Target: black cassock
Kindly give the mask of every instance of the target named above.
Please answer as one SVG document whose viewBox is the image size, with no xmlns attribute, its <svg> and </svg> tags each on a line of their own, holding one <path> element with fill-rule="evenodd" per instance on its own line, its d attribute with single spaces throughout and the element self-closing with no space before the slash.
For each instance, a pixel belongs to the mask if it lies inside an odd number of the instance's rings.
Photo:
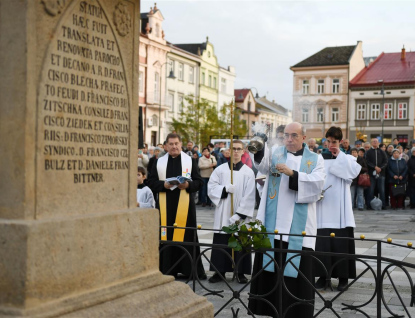
<svg viewBox="0 0 415 318">
<path fill-rule="evenodd" d="M 183 249 L 183 248 L 189 252 L 191 257 L 193 257 L 193 247 L 184 245 L 178 246 L 172 246 L 170 245 L 161 252 L 160 259 L 160 271 L 164 274 L 175 275 L 180 273 L 186 276 L 190 276 L 192 267 L 188 254 Z M 171 226 L 175 223 L 180 194 L 180 189 L 169 190 L 164 188 L 164 181 L 159 180 L 157 168 L 157 160 L 153 165 L 148 181 L 148 185 L 155 195 L 156 203 L 156 208 L 159 209 L 158 192 L 166 192 L 166 196 L 167 226 Z M 194 198 L 194 193 L 200 190 L 203 183 L 196 160 L 192 158 L 192 166 L 191 177 L 192 181 L 189 181 L 189 186 L 186 190 L 189 194 L 189 206 L 186 227 L 196 227 L 196 208 Z M 167 154 L 165 156 L 169 156 L 167 165 L 166 178 L 182 176 L 181 155 L 173 158 Z M 193 242 L 195 233 L 191 230 L 185 230 L 184 242 Z M 199 277 L 206 275 L 200 259 L 197 265 L 197 272 Z M 167 230 L 167 240 L 171 241 L 173 237 L 173 227 Z M 173 268 L 174 264 L 185 254 L 185 258 Z M 196 247 L 196 259 L 200 253 L 200 248 Z M 161 244 L 160 249 L 167 245 Z M 196 233 L 196 242 L 198 242 L 198 238 Z"/>
</svg>

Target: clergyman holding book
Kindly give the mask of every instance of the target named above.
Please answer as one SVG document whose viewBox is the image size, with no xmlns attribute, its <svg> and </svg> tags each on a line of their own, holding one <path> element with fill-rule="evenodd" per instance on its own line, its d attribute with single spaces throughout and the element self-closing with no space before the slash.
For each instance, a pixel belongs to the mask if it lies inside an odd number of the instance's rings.
<svg viewBox="0 0 415 318">
<path fill-rule="evenodd" d="M 151 173 L 147 184 L 156 196 L 156 207 L 160 212 L 160 221 L 161 225 L 160 236 L 160 241 L 192 242 L 194 237 L 194 231 L 176 228 L 166 228 L 166 226 L 172 226 L 176 223 L 178 227 L 196 227 L 196 208 L 194 198 L 194 194 L 201 188 L 203 181 L 200 174 L 197 162 L 193 159 L 181 151 L 182 147 L 181 137 L 177 134 L 171 133 L 167 135 L 166 142 L 167 150 L 168 154 L 160 158 L 153 164 Z M 190 255 L 193 255 L 193 246 L 181 245 L 183 246 L 170 246 L 162 251 L 160 258 L 160 271 L 164 274 L 174 275 L 176 277 L 181 274 L 188 278 L 192 272 L 191 262 L 182 247 L 189 251 Z M 206 275 L 200 260 L 197 265 L 197 274 L 200 279 L 206 279 Z M 184 255 L 186 255 L 176 266 L 175 263 Z M 200 249 L 198 246 L 196 256 L 200 255 Z M 162 248 L 163 244 L 159 246 Z"/>
</svg>

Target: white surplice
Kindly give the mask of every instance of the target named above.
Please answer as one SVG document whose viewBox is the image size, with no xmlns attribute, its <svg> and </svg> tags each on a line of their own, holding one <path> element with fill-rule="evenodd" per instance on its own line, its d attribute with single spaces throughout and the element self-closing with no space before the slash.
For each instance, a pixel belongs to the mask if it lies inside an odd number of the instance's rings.
<svg viewBox="0 0 415 318">
<path fill-rule="evenodd" d="M 221 199 L 223 190 L 226 185 L 231 184 L 231 172 L 228 164 L 226 163 L 216 168 L 210 177 L 208 184 L 208 195 L 211 200 L 216 206 L 214 220 L 214 229 L 222 229 L 222 226 L 229 226 L 229 220 L 231 216 L 231 195 L 229 192 L 227 198 Z M 247 216 L 247 218 L 252 218 L 255 205 L 255 176 L 251 168 L 250 168 L 244 164 L 239 171 L 233 171 L 233 184 L 235 187 L 233 198 L 234 213 L 242 214 Z"/>
<path fill-rule="evenodd" d="M 298 191 L 289 189 L 289 177 L 281 173 L 281 181 L 278 196 L 278 203 L 275 229 L 282 233 L 290 233 L 293 217 L 295 203 L 308 203 L 308 211 L 305 231 L 307 235 L 316 235 L 317 231 L 316 208 L 316 202 L 319 198 L 324 184 L 325 177 L 324 160 L 321 156 L 317 156 L 317 164 L 311 173 L 299 172 L 302 158 L 302 155 L 296 156 L 288 152 L 287 157 L 286 164 L 289 168 L 298 172 Z M 274 146 L 270 151 L 266 146 L 263 160 L 259 163 L 255 162 L 253 154 L 252 158 L 256 167 L 262 174 L 267 175 L 263 189 L 260 205 L 258 209 L 257 219 L 261 220 L 265 225 L 266 208 L 268 196 L 269 170 L 269 164 L 272 154 L 278 146 Z M 304 237 L 303 243 L 303 247 L 315 249 L 315 238 L 309 237 Z M 286 234 L 281 238 L 288 243 L 288 236 Z M 274 238 L 278 239 L 279 235 Z"/>
<path fill-rule="evenodd" d="M 362 166 L 357 163 L 356 158 L 350 155 L 340 152 L 336 159 L 328 159 L 324 160 L 325 169 L 327 175 L 324 187 L 324 190 L 331 185 L 331 187 L 325 192 L 323 200 L 317 203 L 317 225 L 318 229 L 327 228 L 338 228 L 355 227 L 355 222 L 352 205 L 350 186 L 354 178 L 358 176 Z"/>
</svg>

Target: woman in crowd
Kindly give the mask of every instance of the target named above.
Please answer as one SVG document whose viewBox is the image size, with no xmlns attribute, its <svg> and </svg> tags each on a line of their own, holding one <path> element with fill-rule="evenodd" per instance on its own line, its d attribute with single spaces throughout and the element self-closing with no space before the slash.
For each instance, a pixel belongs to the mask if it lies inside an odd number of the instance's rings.
<svg viewBox="0 0 415 318">
<path fill-rule="evenodd" d="M 363 156 L 359 156 L 358 154 L 358 150 L 356 148 L 352 148 L 351 151 L 351 155 L 355 157 L 357 160 L 357 162 L 362 168 L 359 174 L 359 176 L 354 179 L 351 185 L 352 207 L 354 207 L 356 203 L 356 197 L 357 199 L 357 207 L 359 211 L 363 211 L 364 201 L 364 189 L 362 186 L 358 185 L 358 180 L 360 175 L 366 173 L 367 173 L 368 170 L 365 158 Z M 356 196 L 357 193 L 357 198 Z"/>
<path fill-rule="evenodd" d="M 392 209 L 396 210 L 397 208 L 402 209 L 404 208 L 404 202 L 405 194 L 401 195 L 393 195 L 392 189 L 395 185 L 399 184 L 404 185 L 406 184 L 406 178 L 408 169 L 405 160 L 400 157 L 400 151 L 396 148 L 393 152 L 391 160 L 388 161 L 388 172 L 390 201 Z"/>
<path fill-rule="evenodd" d="M 207 194 L 208 193 L 207 189 L 209 180 L 214 168 L 217 164 L 216 160 L 214 156 L 210 154 L 208 147 L 202 149 L 202 157 L 199 158 L 199 164 L 200 174 L 203 180 L 203 184 L 201 189 L 199 191 L 199 201 L 204 208 L 206 205 L 210 206 L 213 204 Z"/>
<path fill-rule="evenodd" d="M 382 143 L 380 145 L 379 143 L 379 148 L 384 151 L 386 152 L 387 147 L 386 144 Z"/>
<path fill-rule="evenodd" d="M 415 208 L 415 147 L 411 149 L 411 156 L 407 163 L 408 173 L 408 187 L 407 191 L 410 199 L 410 208 L 413 209 Z"/>
<path fill-rule="evenodd" d="M 399 145 L 395 148 L 398 149 L 400 153 L 400 157 L 404 159 L 406 163 L 409 159 L 409 156 L 403 151 L 403 147 L 400 145 Z"/>
</svg>

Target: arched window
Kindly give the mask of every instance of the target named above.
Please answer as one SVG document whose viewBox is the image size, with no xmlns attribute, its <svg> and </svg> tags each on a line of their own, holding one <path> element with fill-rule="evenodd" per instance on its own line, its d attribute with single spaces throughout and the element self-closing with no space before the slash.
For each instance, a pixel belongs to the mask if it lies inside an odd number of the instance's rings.
<svg viewBox="0 0 415 318">
<path fill-rule="evenodd" d="M 159 122 L 158 124 L 158 116 L 154 114 L 152 117 L 153 122 L 153 126 L 158 126 Z"/>
</svg>

